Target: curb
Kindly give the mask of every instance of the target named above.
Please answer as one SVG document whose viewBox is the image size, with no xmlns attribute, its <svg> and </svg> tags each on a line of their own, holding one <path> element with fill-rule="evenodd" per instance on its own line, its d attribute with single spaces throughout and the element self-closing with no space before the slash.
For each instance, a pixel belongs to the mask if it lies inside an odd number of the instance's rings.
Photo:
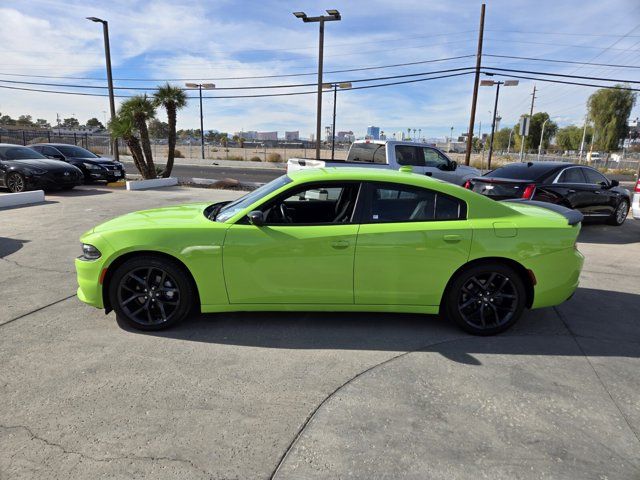
<svg viewBox="0 0 640 480">
<path fill-rule="evenodd" d="M 177 177 L 171 177 L 167 178 L 160 178 L 145 180 L 126 181 L 126 189 L 130 191 L 137 190 L 142 190 L 174 186 L 178 185 L 178 181 Z"/>
<path fill-rule="evenodd" d="M 31 191 L 15 193 L 4 193 L 0 194 L 0 208 L 7 207 L 23 206 L 32 204 L 43 203 L 45 200 L 44 190 L 34 190 L 36 191 Z"/>
</svg>

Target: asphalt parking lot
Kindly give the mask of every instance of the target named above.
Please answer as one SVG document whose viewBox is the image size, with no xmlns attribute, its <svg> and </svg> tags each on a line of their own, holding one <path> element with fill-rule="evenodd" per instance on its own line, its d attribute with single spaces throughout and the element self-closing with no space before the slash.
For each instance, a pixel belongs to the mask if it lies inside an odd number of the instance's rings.
<svg viewBox="0 0 640 480">
<path fill-rule="evenodd" d="M 0 211 L 0 479 L 85 479 L 89 478 L 218 479 L 400 478 L 431 479 L 640 479 L 640 221 L 629 220 L 620 228 L 601 225 L 584 225 L 579 248 L 587 256 L 577 295 L 559 307 L 529 312 L 510 332 L 488 339 L 468 336 L 438 317 L 394 314 L 246 313 L 201 316 L 163 333 L 142 333 L 120 329 L 114 318 L 77 301 L 73 259 L 80 254 L 79 235 L 101 221 L 129 211 L 170 204 L 235 198 L 240 192 L 181 188 L 136 192 L 90 186 L 48 196 L 45 204 Z"/>
</svg>

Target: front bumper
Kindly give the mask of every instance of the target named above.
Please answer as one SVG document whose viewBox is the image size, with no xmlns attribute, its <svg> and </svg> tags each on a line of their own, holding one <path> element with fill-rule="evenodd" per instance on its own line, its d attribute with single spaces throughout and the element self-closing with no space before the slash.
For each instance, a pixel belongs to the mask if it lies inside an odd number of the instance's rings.
<svg viewBox="0 0 640 480">
<path fill-rule="evenodd" d="M 126 179 L 126 173 L 124 169 L 110 170 L 104 169 L 95 171 L 93 170 L 87 170 L 86 176 L 89 181 L 103 181 L 112 182 Z"/>
<path fill-rule="evenodd" d="M 57 172 L 55 173 L 50 173 L 43 175 L 33 175 L 25 178 L 27 187 L 30 189 L 45 189 L 71 187 L 83 184 L 84 178 L 81 172 Z M 64 175 L 64 173 L 69 173 L 68 175 Z"/>
<path fill-rule="evenodd" d="M 77 296 L 83 302 L 98 308 L 104 308 L 102 292 L 102 285 L 100 281 L 104 263 L 101 258 L 97 260 L 89 261 L 79 257 L 75 259 L 75 265 L 77 276 L 77 281 L 79 286 L 77 290 Z"/>
</svg>

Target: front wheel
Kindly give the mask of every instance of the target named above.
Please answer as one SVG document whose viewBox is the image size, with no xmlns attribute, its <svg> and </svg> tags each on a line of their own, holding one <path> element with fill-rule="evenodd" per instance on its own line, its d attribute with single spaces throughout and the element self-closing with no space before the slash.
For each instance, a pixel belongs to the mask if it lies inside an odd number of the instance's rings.
<svg viewBox="0 0 640 480">
<path fill-rule="evenodd" d="M 477 335 L 493 335 L 504 331 L 511 327 L 521 316 L 526 304 L 526 291 L 524 283 L 519 274 L 509 266 L 495 263 L 474 266 L 463 271 L 456 276 L 446 292 L 444 300 L 444 312 L 448 318 L 452 320 L 465 331 Z"/>
<path fill-rule="evenodd" d="M 141 330 L 161 330 L 169 327 L 185 319 L 191 312 L 195 297 L 195 293 L 187 275 L 177 262 L 152 256 L 139 256 L 131 259 L 120 265 L 114 273 L 109 285 L 109 296 L 111 304 L 119 320 L 133 328 Z"/>
<path fill-rule="evenodd" d="M 627 200 L 621 200 L 611 217 L 608 220 L 608 224 L 616 226 L 621 226 L 625 221 L 627 217 L 629 209 L 629 204 Z"/>
<path fill-rule="evenodd" d="M 7 175 L 6 180 L 6 185 L 8 189 L 11 193 L 18 193 L 26 191 L 26 184 L 25 179 L 23 175 L 17 172 L 12 172 Z"/>
</svg>

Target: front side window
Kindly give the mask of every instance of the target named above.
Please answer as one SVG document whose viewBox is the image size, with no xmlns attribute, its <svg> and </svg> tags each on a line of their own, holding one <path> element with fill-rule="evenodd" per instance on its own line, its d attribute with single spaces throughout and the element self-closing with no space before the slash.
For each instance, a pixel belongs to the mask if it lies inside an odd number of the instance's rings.
<svg viewBox="0 0 640 480">
<path fill-rule="evenodd" d="M 558 183 L 581 184 L 585 184 L 585 179 L 581 170 L 581 168 L 568 168 L 563 171 L 558 180 Z"/>
<path fill-rule="evenodd" d="M 272 193 L 291 182 L 291 180 L 287 175 L 283 175 L 230 203 L 221 208 L 215 217 L 215 220 L 222 223 L 229 219 L 241 211 L 245 209 L 262 198 Z"/>
<path fill-rule="evenodd" d="M 55 149 L 51 147 L 42 147 L 41 146 L 42 150 L 38 150 L 45 155 L 50 156 L 57 157 L 55 156 L 60 156 L 60 152 L 59 152 Z"/>
<path fill-rule="evenodd" d="M 415 146 L 401 145 L 395 145 L 395 153 L 397 162 L 399 165 L 418 166 L 425 166 L 425 162 L 424 155 Z"/>
<path fill-rule="evenodd" d="M 587 183 L 592 184 L 600 184 L 604 183 L 604 184 L 608 185 L 609 183 L 605 176 L 601 174 L 595 170 L 588 168 L 582 168 L 583 172 L 587 179 Z"/>
<path fill-rule="evenodd" d="M 403 185 L 383 184 L 372 184 L 369 196 L 369 205 L 365 212 L 364 223 L 387 223 L 448 220 L 466 219 L 466 206 L 465 202 L 445 194 L 422 188 Z"/>
<path fill-rule="evenodd" d="M 334 183 L 316 184 L 299 187 L 269 202 L 260 209 L 264 213 L 266 225 L 308 225 L 339 224 L 352 223 L 359 187 L 358 183 Z"/>
<path fill-rule="evenodd" d="M 83 148 L 71 145 L 67 146 L 58 146 L 57 148 L 65 157 L 88 158 L 99 158 L 95 154 Z"/>
<path fill-rule="evenodd" d="M 441 153 L 434 149 L 424 147 L 422 150 L 424 158 L 424 162 L 425 166 L 439 168 L 450 165 L 448 159 L 444 157 Z"/>
</svg>

